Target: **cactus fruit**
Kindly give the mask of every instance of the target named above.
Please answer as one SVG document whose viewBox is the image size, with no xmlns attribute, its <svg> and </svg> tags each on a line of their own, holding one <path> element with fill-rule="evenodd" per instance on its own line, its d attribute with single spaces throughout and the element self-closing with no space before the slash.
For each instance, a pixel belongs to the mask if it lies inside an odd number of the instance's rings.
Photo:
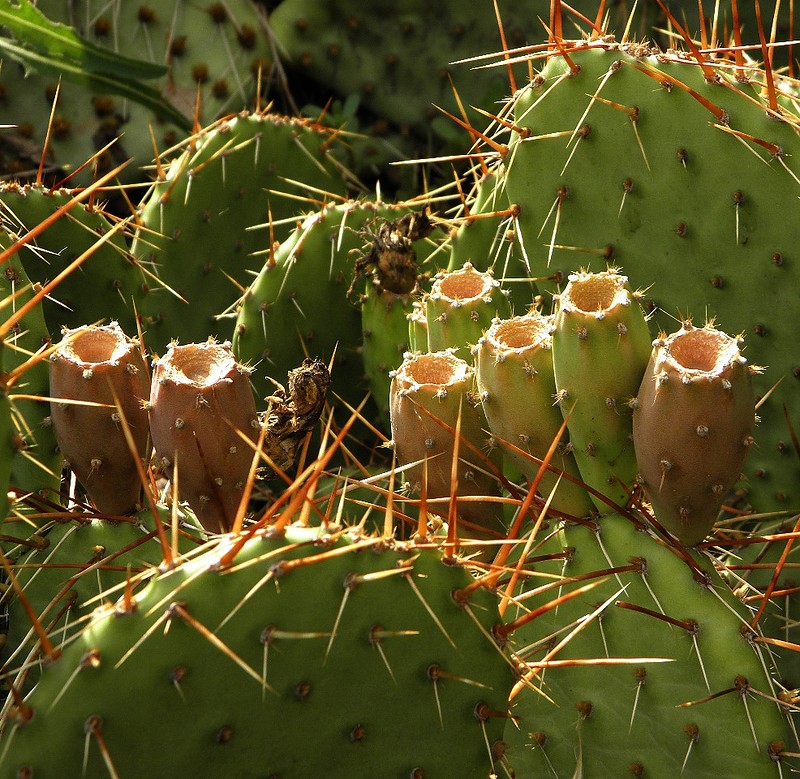
<svg viewBox="0 0 800 779">
<path fill-rule="evenodd" d="M 712 778 L 723 776 L 779 778 L 791 770 L 790 726 L 786 718 L 789 709 L 777 699 L 760 634 L 750 624 L 751 615 L 720 577 L 712 559 L 701 553 L 665 545 L 644 529 L 640 519 L 607 514 L 594 525 L 575 526 L 542 532 L 533 543 L 526 569 L 536 567 L 529 580 L 514 592 L 521 626 L 510 634 L 521 664 L 521 680 L 509 698 L 516 726 L 507 728 L 508 756 L 518 776 L 610 776 Z M 540 615 L 534 620 L 524 620 L 530 612 Z"/>
<path fill-rule="evenodd" d="M 641 482 L 660 523 L 686 546 L 696 545 L 709 534 L 730 488 L 738 481 L 752 438 L 755 421 L 755 401 L 751 377 L 752 370 L 740 352 L 740 341 L 708 325 L 698 329 L 687 322 L 680 330 L 654 341 L 652 354 L 639 391 L 633 415 L 633 434 Z"/>
<path fill-rule="evenodd" d="M 556 389 L 553 368 L 552 345 L 553 318 L 532 310 L 527 314 L 507 319 L 496 319 L 478 342 L 474 350 L 477 390 L 492 434 L 503 452 L 531 483 L 537 478 L 541 462 L 560 433 L 564 419 L 556 406 Z M 566 433 L 561 439 L 550 461 L 551 465 L 576 479 L 577 483 L 550 471 L 544 472 L 539 483 L 539 492 L 546 497 L 552 495 L 550 505 L 554 510 L 581 517 L 593 512 L 594 506 L 582 484 Z"/>
<path fill-rule="evenodd" d="M 148 410 L 152 437 L 158 464 L 177 486 L 179 495 L 188 502 L 202 526 L 212 533 L 226 532 L 232 528 L 240 511 L 259 433 L 259 424 L 253 395 L 249 382 L 249 371 L 237 361 L 228 342 L 220 343 L 211 338 L 204 343 L 180 345 L 172 343 L 165 354 L 154 363 Z"/>
<path fill-rule="evenodd" d="M 434 279 L 431 288 L 424 301 L 428 330 L 428 351 L 435 352 L 453 348 L 459 357 L 468 358 L 471 349 L 495 317 L 506 317 L 511 314 L 507 295 L 490 271 L 479 272 L 468 261 L 458 270 L 438 273 Z"/>
<path fill-rule="evenodd" d="M 44 669 L 38 685 L 7 720 L 0 769 L 3 775 L 68 776 L 175 776 L 187 770 L 224 779 L 254 779 L 267 776 L 386 777 L 486 777 L 501 754 L 506 697 L 512 680 L 511 668 L 488 634 L 498 615 L 494 595 L 477 587 L 468 570 L 454 561 L 443 561 L 440 550 L 314 528 L 288 527 L 284 533 L 255 534 L 227 564 L 238 537 L 223 537 L 207 551 L 170 571 L 152 574 L 148 584 L 95 616 L 57 660 Z M 131 734 L 147 732 L 147 750 Z"/>
<path fill-rule="evenodd" d="M 200 341 L 212 334 L 220 338 L 231 335 L 233 309 L 242 290 L 252 281 L 251 271 L 258 270 L 262 262 L 251 257 L 266 248 L 272 256 L 272 242 L 283 239 L 291 231 L 286 222 L 293 224 L 297 206 L 294 195 L 344 194 L 346 184 L 326 150 L 330 137 L 308 122 L 265 112 L 242 113 L 220 120 L 191 137 L 141 201 L 138 215 L 141 224 L 131 245 L 131 254 L 158 277 L 147 284 L 137 302 L 150 348 L 160 351 L 174 338 L 186 343 Z M 259 225 L 269 229 L 266 239 L 263 230 L 252 229 Z"/>
<path fill-rule="evenodd" d="M 399 369 L 393 372 L 390 394 L 391 429 L 398 465 L 412 465 L 403 474 L 414 492 L 426 494 L 430 510 L 445 516 L 457 513 L 460 527 L 465 535 L 483 538 L 496 538 L 503 532 L 501 503 L 489 500 L 499 495 L 496 468 L 497 452 L 487 452 L 488 435 L 485 431 L 486 423 L 480 406 L 474 404 L 474 368 L 448 350 L 429 353 L 407 353 Z M 460 438 L 456 441 L 455 432 L 460 430 Z"/>
<path fill-rule="evenodd" d="M 631 402 L 637 394 L 650 352 L 651 339 L 644 313 L 638 301 L 639 295 L 631 291 L 626 277 L 612 269 L 596 273 L 582 272 L 570 275 L 568 283 L 559 296 L 553 335 L 553 361 L 558 403 L 568 424 L 574 455 L 584 482 L 618 506 L 626 506 L 637 471 L 632 435 Z M 593 500 L 600 513 L 609 512 L 609 502 L 593 495 Z"/>
<path fill-rule="evenodd" d="M 777 94 L 791 95 L 793 86 L 768 67 L 761 71 L 728 54 L 652 50 L 640 44 L 594 35 L 591 40 L 559 41 L 558 48 L 537 62 L 541 70 L 516 96 L 513 107 L 514 126 L 505 161 L 507 198 L 520 206 L 520 236 L 535 277 L 567 273 L 574 265 L 576 252 L 591 270 L 610 260 L 623 266 L 633 286 L 647 287 L 657 326 L 669 333 L 676 318 L 712 319 L 726 332 L 747 334 L 749 360 L 767 368 L 754 382 L 756 395 L 762 399 L 757 443 L 745 465 L 744 504 L 764 513 L 797 505 L 800 472 L 791 442 L 800 412 L 798 356 L 795 331 L 800 264 L 792 261 L 797 232 L 780 204 L 794 202 L 798 194 L 798 144 L 796 103 Z"/>
<path fill-rule="evenodd" d="M 128 337 L 115 321 L 108 325 L 86 326 L 65 331 L 50 360 L 51 419 L 57 442 L 65 460 L 100 512 L 113 515 L 128 514 L 140 507 L 142 461 L 148 460 L 150 445 L 146 403 L 150 393 L 150 376 L 139 343 Z"/>
</svg>

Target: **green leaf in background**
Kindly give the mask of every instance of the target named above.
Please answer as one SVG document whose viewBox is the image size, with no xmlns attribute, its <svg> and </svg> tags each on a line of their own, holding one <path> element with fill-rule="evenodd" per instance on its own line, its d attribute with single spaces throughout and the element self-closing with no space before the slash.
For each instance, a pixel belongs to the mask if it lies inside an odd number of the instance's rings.
<svg viewBox="0 0 800 779">
<path fill-rule="evenodd" d="M 142 83 L 142 79 L 158 78 L 166 73 L 166 66 L 121 56 L 84 40 L 70 27 L 49 20 L 27 0 L 14 3 L 9 0 L 0 0 L 0 24 L 12 37 L 0 37 L 0 52 L 21 63 L 27 69 L 65 79 L 88 87 L 98 92 L 117 94 L 145 106 L 161 118 L 187 131 L 191 129 L 191 121 L 162 96 L 159 90 Z"/>
</svg>

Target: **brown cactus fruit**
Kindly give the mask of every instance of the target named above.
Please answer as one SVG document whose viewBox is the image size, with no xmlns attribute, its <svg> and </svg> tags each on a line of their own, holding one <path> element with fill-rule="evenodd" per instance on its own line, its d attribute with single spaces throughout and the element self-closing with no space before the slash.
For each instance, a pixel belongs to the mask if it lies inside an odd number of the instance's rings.
<svg viewBox="0 0 800 779">
<path fill-rule="evenodd" d="M 710 533 L 726 494 L 738 479 L 750 444 L 755 420 L 755 401 L 750 369 L 740 351 L 740 341 L 708 325 L 698 329 L 686 322 L 681 330 L 655 341 L 650 361 L 639 391 L 633 418 L 633 433 L 640 478 L 658 521 L 686 546 L 696 545 Z"/>
<path fill-rule="evenodd" d="M 391 431 L 399 464 L 420 463 L 404 471 L 405 476 L 417 493 L 422 489 L 423 463 L 427 459 L 427 499 L 444 499 L 451 496 L 454 435 L 435 420 L 440 420 L 454 431 L 460 414 L 461 434 L 456 475 L 458 497 L 498 495 L 498 481 L 489 472 L 499 453 L 490 457 L 486 454 L 489 435 L 485 430 L 487 426 L 482 410 L 473 400 L 474 386 L 474 370 L 467 362 L 457 357 L 449 350 L 430 353 L 407 353 L 401 366 L 393 374 L 390 392 Z M 458 500 L 457 509 L 464 535 L 483 538 L 503 531 L 501 504 L 497 502 L 469 500 Z M 428 504 L 431 510 L 446 516 L 449 512 L 445 500 Z M 467 442 L 471 443 L 478 451 L 471 449 Z"/>
<path fill-rule="evenodd" d="M 147 365 L 137 342 L 126 335 L 116 322 L 102 326 L 87 326 L 66 330 L 50 359 L 51 418 L 58 445 L 67 463 L 99 511 L 106 514 L 123 515 L 137 510 L 142 487 L 135 460 L 126 438 L 123 425 L 128 425 L 138 458 L 147 459 L 149 452 L 149 436 L 146 403 L 150 393 L 150 380 Z M 59 399 L 81 403 L 59 402 Z M 87 402 L 103 405 L 83 405 Z"/>
<path fill-rule="evenodd" d="M 177 461 L 179 496 L 188 503 L 205 529 L 211 532 L 228 532 L 234 524 L 255 450 L 242 437 L 255 443 L 258 437 L 258 421 L 254 398 L 249 382 L 249 371 L 236 360 L 229 344 L 209 339 L 206 343 L 184 345 L 170 344 L 167 353 L 155 362 L 149 408 L 151 432 L 158 462 L 165 473 L 174 480 L 174 466 Z"/>
</svg>

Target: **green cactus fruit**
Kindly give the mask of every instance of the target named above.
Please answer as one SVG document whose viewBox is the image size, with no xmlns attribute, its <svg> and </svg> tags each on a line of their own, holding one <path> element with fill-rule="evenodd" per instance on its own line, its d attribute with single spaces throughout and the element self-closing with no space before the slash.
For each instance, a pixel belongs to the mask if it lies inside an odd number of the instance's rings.
<svg viewBox="0 0 800 779">
<path fill-rule="evenodd" d="M 361 317 L 357 307 L 349 300 L 362 277 L 377 278 L 380 257 L 375 256 L 375 239 L 385 224 L 398 224 L 408 212 L 408 206 L 367 200 L 350 200 L 342 203 L 331 203 L 305 218 L 289 238 L 275 250 L 242 297 L 233 340 L 233 347 L 239 359 L 257 367 L 252 377 L 257 396 L 263 397 L 270 393 L 273 383 L 267 376 L 282 376 L 307 354 L 329 362 L 335 356 L 332 372 L 333 390 L 356 406 L 367 392 L 361 348 L 363 335 Z M 411 261 L 408 244 L 405 249 L 406 260 Z M 399 273 L 407 282 L 411 280 L 407 274 Z M 414 253 L 421 242 L 417 241 L 413 247 Z"/>
<path fill-rule="evenodd" d="M 386 424 L 389 420 L 388 399 L 391 380 L 389 373 L 399 367 L 409 346 L 407 317 L 411 310 L 411 298 L 407 295 L 399 295 L 380 288 L 378 284 L 368 284 L 361 306 L 363 339 L 362 354 L 365 370 L 373 397 L 376 403 L 381 420 Z"/>
<path fill-rule="evenodd" d="M 58 450 L 50 418 L 48 365 L 40 356 L 50 346 L 50 337 L 41 305 L 35 305 L 12 322 L 8 318 L 4 326 L 8 329 L 5 338 L 4 355 L 8 400 L 11 405 L 14 430 L 12 467 L 10 483 L 17 496 L 30 492 L 58 492 L 61 482 L 62 458 Z M 10 307 L 16 317 L 33 298 L 36 292 L 17 255 L 6 259 L 0 279 L 0 297 L 8 301 L 14 300 Z"/>
<path fill-rule="evenodd" d="M 525 313 L 535 300 L 536 288 L 521 245 L 517 237 L 517 221 L 520 211 L 513 205 L 509 206 L 504 188 L 505 178 L 501 165 L 496 171 L 488 171 L 476 182 L 465 203 L 462 213 L 453 220 L 455 224 L 451 237 L 448 270 L 456 271 L 469 261 L 477 271 L 492 271 L 509 295 L 509 300 L 516 314 Z"/>
<path fill-rule="evenodd" d="M 531 483 L 537 477 L 542 460 L 560 434 L 563 418 L 557 407 L 552 351 L 553 318 L 532 309 L 528 314 L 494 321 L 474 348 L 474 355 L 477 389 L 489 427 L 503 453 Z M 550 505 L 554 510 L 581 517 L 593 512 L 595 507 L 581 483 L 568 435 L 563 434 L 549 464 L 578 480 L 574 482 L 551 471 L 544 472 L 539 483 L 539 494 L 551 498 Z"/>
<path fill-rule="evenodd" d="M 495 317 L 509 317 L 511 312 L 507 294 L 489 271 L 479 272 L 468 261 L 458 270 L 438 273 L 434 279 L 430 291 L 425 297 L 424 303 L 428 325 L 428 351 L 435 352 L 450 348 L 455 349 L 458 356 L 468 358 L 472 347 L 479 339 Z"/>
<path fill-rule="evenodd" d="M 56 651 L 78 633 L 94 609 L 117 601 L 127 580 L 136 581 L 146 570 L 164 564 L 164 553 L 155 523 L 161 523 L 174 558 L 189 553 L 201 544 L 202 538 L 197 521 L 183 509 L 175 510 L 175 526 L 170 506 L 158 505 L 155 518 L 151 508 L 142 510 L 125 521 L 115 521 L 65 512 L 53 519 L 40 518 L 33 529 L 27 524 L 6 522 L 4 553 L 9 560 L 17 586 L 7 585 L 0 601 L 9 611 L 9 630 L 3 653 L 3 670 L 13 676 L 16 688 L 28 687 L 41 669 L 49 660 L 19 595 L 19 589 Z M 12 539 L 21 530 L 22 535 L 16 544 Z"/>
<path fill-rule="evenodd" d="M 170 571 L 154 573 L 149 584 L 92 619 L 56 662 L 45 669 L 37 686 L 5 721 L 1 775 L 29 772 L 42 779 L 68 776 L 177 776 L 187 771 L 227 779 L 270 777 L 481 777 L 489 774 L 501 752 L 506 700 L 512 677 L 508 663 L 487 632 L 497 620 L 496 596 L 477 587 L 469 571 L 434 548 L 397 544 L 384 538 L 350 537 L 313 528 L 288 527 L 284 533 L 254 535 L 233 558 L 237 537 L 225 537 L 204 553 Z M 131 733 L 147 734 L 147 750 Z"/>
<path fill-rule="evenodd" d="M 115 227 L 99 205 L 78 203 L 48 228 L 20 250 L 18 255 L 30 280 L 35 283 L 43 284 L 54 279 L 75 260 L 87 252 L 92 252 L 80 266 L 64 277 L 42 303 L 46 323 L 51 334 L 58 334 L 62 327 L 79 327 L 88 322 L 107 322 L 115 318 L 126 332 L 136 332 L 136 320 L 133 301 L 139 297 L 141 286 L 148 277 L 129 252 L 122 231 L 107 236 Z M 3 205 L 0 220 L 0 247 L 5 248 L 69 204 L 78 192 L 74 190 L 48 188 L 40 184 L 20 185 L 12 182 L 0 184 L 0 201 Z"/>
<path fill-rule="evenodd" d="M 567 421 L 574 455 L 584 482 L 618 506 L 626 506 L 637 471 L 632 435 L 631 402 L 637 394 L 651 349 L 651 339 L 644 313 L 638 301 L 639 295 L 631 291 L 626 277 L 612 269 L 596 273 L 583 272 L 571 274 L 567 285 L 559 296 L 553 335 L 553 361 L 558 403 Z M 610 511 L 609 503 L 596 495 L 591 495 L 596 507 L 602 514 Z"/>
<path fill-rule="evenodd" d="M 334 197 L 345 192 L 344 180 L 325 150 L 329 136 L 314 129 L 313 123 L 263 112 L 237 114 L 214 123 L 191 138 L 142 201 L 138 214 L 140 223 L 131 247 L 132 254 L 158 277 L 150 280 L 137 304 L 151 349 L 162 350 L 172 338 L 185 343 L 202 341 L 210 334 L 221 338 L 231 334 L 234 304 L 262 262 L 251 257 L 289 234 L 297 209 L 296 196 L 318 198 L 322 192 Z"/>
<path fill-rule="evenodd" d="M 141 82 L 158 93 L 189 124 L 196 115 L 201 125 L 254 104 L 260 68 L 266 81 L 273 61 L 272 48 L 261 11 L 248 0 L 194 3 L 183 0 L 161 0 L 149 3 L 118 0 L 88 0 L 79 7 L 56 0 L 37 0 L 37 8 L 53 21 L 68 24 L 91 43 L 137 60 L 163 66 L 164 75 Z M 74 170 L 110 141 L 120 139 L 97 160 L 101 171 L 132 157 L 134 163 L 123 174 L 124 181 L 142 180 L 142 168 L 152 163 L 155 141 L 162 150 L 173 146 L 187 134 L 172 118 L 166 119 L 133 98 L 109 93 L 97 85 L 70 82 L 68 72 L 61 80 L 48 147 L 48 165 Z M 6 112 L 19 120 L 14 132 L 20 143 L 37 144 L 37 154 L 30 167 L 36 171 L 59 78 L 53 72 L 24 73 L 8 59 L 0 75 Z M 80 184 L 91 179 L 91 168 L 78 173 Z"/>
<path fill-rule="evenodd" d="M 533 569 L 515 593 L 517 623 L 513 620 L 501 630 L 510 633 L 520 666 L 521 680 L 509 697 L 515 727 L 506 727 L 507 755 L 518 776 L 675 777 L 714 779 L 719 776 L 780 778 L 793 770 L 791 731 L 785 706 L 777 699 L 760 633 L 749 626 L 751 614 L 719 576 L 714 561 L 705 554 L 663 544 L 629 517 L 607 514 L 597 524 L 550 529 L 535 540 L 524 568 Z"/>
<path fill-rule="evenodd" d="M 62 339 L 50 357 L 51 420 L 58 446 L 65 460 L 99 512 L 114 515 L 125 515 L 140 508 L 142 463 L 149 459 L 150 445 L 146 403 L 150 393 L 149 371 L 139 343 L 127 336 L 115 321 L 108 325 L 82 327 L 64 331 Z"/>
<path fill-rule="evenodd" d="M 465 536 L 496 539 L 503 531 L 501 503 L 490 499 L 499 495 L 496 468 L 500 452 L 487 449 L 488 435 L 482 409 L 474 401 L 474 368 L 449 350 L 434 353 L 407 353 L 399 369 L 393 372 L 390 394 L 391 429 L 398 465 L 412 466 L 404 471 L 404 477 L 411 485 L 414 493 L 426 492 L 430 511 L 448 517 L 451 496 L 456 500 L 459 525 Z M 461 437 L 455 452 L 455 430 L 459 422 Z"/>
<path fill-rule="evenodd" d="M 602 36 L 590 41 L 560 41 L 560 51 L 534 62 L 541 70 L 514 98 L 514 130 L 505 162 L 508 199 L 520 205 L 520 235 L 535 277 L 567 274 L 576 264 L 576 253 L 591 270 L 603 269 L 610 251 L 636 287 L 647 288 L 658 328 L 670 333 L 676 319 L 712 319 L 724 331 L 748 336 L 748 360 L 767 369 L 754 380 L 756 396 L 766 400 L 759 408 L 757 443 L 745 464 L 744 503 L 763 513 L 797 506 L 800 470 L 791 435 L 800 427 L 800 369 L 795 330 L 800 263 L 792 261 L 797 229 L 779 204 L 794 203 L 800 189 L 796 167 L 799 147 L 796 102 L 778 100 L 777 92 L 791 94 L 793 87 L 775 72 L 736 67 L 727 55 L 654 51 L 638 43 L 620 43 Z"/>
<path fill-rule="evenodd" d="M 738 481 L 752 438 L 755 421 L 755 400 L 751 378 L 752 370 L 740 352 L 740 341 L 709 325 L 698 328 L 686 322 L 680 330 L 654 341 L 652 354 L 639 391 L 633 417 L 633 436 L 642 485 L 659 522 L 685 545 L 692 546 L 702 541 L 711 531 L 728 491 Z"/>
<path fill-rule="evenodd" d="M 212 532 L 226 532 L 232 528 L 238 513 L 253 460 L 259 425 L 253 394 L 249 382 L 249 371 L 237 361 L 228 342 L 219 343 L 211 338 L 202 344 L 171 344 L 166 353 L 154 363 L 148 410 L 152 437 L 158 463 L 163 470 L 177 485 L 179 495 L 188 502 L 203 527 Z"/>
</svg>

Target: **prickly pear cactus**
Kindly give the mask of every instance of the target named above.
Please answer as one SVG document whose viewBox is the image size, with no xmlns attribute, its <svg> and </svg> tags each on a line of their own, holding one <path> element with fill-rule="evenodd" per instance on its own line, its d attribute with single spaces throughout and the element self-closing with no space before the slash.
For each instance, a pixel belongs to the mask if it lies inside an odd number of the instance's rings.
<svg viewBox="0 0 800 779">
<path fill-rule="evenodd" d="M 81 265 L 65 276 L 55 289 L 41 304 L 51 336 L 57 336 L 62 327 L 78 327 L 89 322 L 117 320 L 126 332 L 137 332 L 133 301 L 141 295 L 141 287 L 149 276 L 129 254 L 123 233 L 107 236 L 115 227 L 98 203 L 78 203 L 19 251 L 18 255 L 30 280 L 42 284 L 54 279 L 74 261 L 88 252 Z M 53 216 L 60 209 L 69 205 L 77 191 L 65 189 L 51 189 L 40 184 L 21 185 L 12 182 L 0 185 L 0 200 L 2 207 L 0 218 L 0 246 L 6 247 Z"/>
<path fill-rule="evenodd" d="M 7 303 L 9 316 L 3 326 L 8 328 L 3 349 L 4 374 L 15 372 L 15 377 L 6 376 L 5 381 L 10 384 L 7 389 L 7 402 L 11 403 L 13 430 L 13 454 L 10 484 L 19 494 L 60 489 L 62 457 L 58 451 L 50 419 L 48 366 L 40 354 L 50 346 L 50 334 L 44 318 L 42 305 L 38 304 L 24 311 L 36 293 L 17 255 L 15 255 L 7 259 L 0 274 L 0 295 Z M 12 323 L 10 316 L 16 316 L 22 314 Z"/>
<path fill-rule="evenodd" d="M 3 649 L 3 670 L 14 675 L 17 686 L 27 686 L 49 660 L 40 643 L 40 638 L 22 601 L 23 597 L 53 645 L 57 648 L 79 631 L 94 609 L 117 600 L 125 582 L 164 562 L 165 555 L 155 524 L 161 523 L 171 551 L 176 557 L 190 552 L 201 544 L 202 537 L 195 519 L 183 509 L 176 511 L 173 519 L 171 508 L 159 504 L 155 518 L 151 508 L 142 510 L 124 522 L 84 514 L 63 512 L 56 518 L 39 520 L 33 531 L 26 524 L 24 533 L 13 540 L 22 528 L 10 521 L 5 523 L 3 551 L 10 561 L 17 587 L 7 583 L 0 602 L 9 611 L 9 630 Z"/>
<path fill-rule="evenodd" d="M 266 79 L 272 59 L 270 44 L 260 11 L 247 0 L 193 3 L 186 0 L 163 0 L 148 3 L 117 0 L 82 3 L 80 7 L 57 0 L 38 0 L 37 7 L 48 19 L 70 25 L 89 42 L 137 60 L 164 66 L 164 76 L 143 82 L 157 91 L 190 123 L 197 111 L 200 124 L 207 124 L 224 115 L 254 105 L 259 67 Z M 73 169 L 115 138 L 120 138 L 98 161 L 101 171 L 132 157 L 135 162 L 125 173 L 126 179 L 141 178 L 141 168 L 150 164 L 154 155 L 154 140 L 160 153 L 185 137 L 185 130 L 134 101 L 62 79 L 49 144 L 48 164 Z M 51 73 L 31 73 L 24 77 L 21 69 L 8 59 L 0 75 L 5 110 L 20 122 L 13 131 L 20 141 L 42 148 L 59 78 Z M 80 175 L 84 181 L 91 172 L 91 168 Z"/>
<path fill-rule="evenodd" d="M 396 223 L 409 213 L 409 207 L 368 200 L 352 200 L 342 203 L 332 203 L 305 218 L 289 238 L 270 254 L 260 273 L 243 295 L 238 313 L 233 341 L 234 350 L 241 361 L 255 366 L 252 378 L 258 397 L 265 397 L 275 385 L 266 376 L 279 380 L 302 359 L 304 353 L 328 362 L 336 354 L 332 372 L 333 389 L 352 403 L 359 404 L 368 390 L 361 353 L 363 333 L 360 311 L 350 297 L 359 292 L 362 275 L 371 282 L 378 270 L 388 265 L 384 260 L 385 242 L 378 240 L 382 225 Z M 409 289 L 391 290 L 405 295 L 414 288 L 419 262 L 425 259 L 422 250 L 418 258 L 412 258 L 406 245 L 405 256 L 414 273 L 395 271 L 389 274 L 411 284 Z M 372 334 L 376 337 L 389 336 L 388 332 Z M 423 242 L 415 241 L 412 248 Z"/>
<path fill-rule="evenodd" d="M 298 208 L 296 198 L 310 196 L 316 204 L 319 197 L 342 195 L 345 187 L 341 174 L 324 149 L 329 138 L 306 122 L 263 112 L 232 115 L 198 132 L 164 171 L 140 205 L 140 225 L 131 248 L 132 254 L 155 275 L 145 285 L 137 303 L 151 347 L 161 352 L 173 338 L 185 343 L 198 342 L 213 334 L 223 339 L 231 333 L 234 303 L 262 264 L 264 248 L 271 257 L 273 242 L 282 240 L 291 231 Z"/>
<path fill-rule="evenodd" d="M 176 569 L 152 576 L 150 583 L 97 616 L 43 673 L 38 686 L 6 721 L 1 771 L 7 774 L 28 771 L 43 779 L 66 775 L 175 775 L 187 769 L 223 778 L 252 779 L 264 776 L 427 776 L 487 776 L 502 750 L 501 734 L 511 674 L 507 661 L 487 632 L 497 619 L 494 595 L 469 586 L 473 579 L 462 566 L 445 564 L 438 550 L 391 543 L 383 539 L 323 535 L 318 528 L 290 528 L 274 537 L 256 534 L 236 554 L 234 536 Z M 144 750 L 130 732 L 148 732 L 148 749 Z M 53 747 L 41 750 L 43 738 Z"/>
<path fill-rule="evenodd" d="M 790 771 L 792 744 L 785 706 L 777 700 L 769 670 L 769 658 L 758 632 L 748 625 L 752 616 L 720 578 L 712 560 L 704 554 L 661 543 L 634 518 L 609 514 L 594 524 L 562 528 L 538 535 L 525 566 L 535 570 L 515 594 L 521 608 L 506 613 L 506 618 L 520 617 L 520 625 L 511 635 L 521 666 L 521 679 L 510 695 L 510 713 L 519 719 L 506 732 L 509 759 L 519 776 L 676 776 L 698 779 L 722 776 L 779 778 Z"/>
<path fill-rule="evenodd" d="M 771 79 L 777 74 L 744 69 L 735 74 L 704 55 L 653 52 L 643 46 L 598 37 L 593 41 L 560 42 L 561 50 L 532 63 L 542 69 L 514 98 L 514 123 L 506 163 L 508 200 L 520 206 L 520 237 L 536 277 L 568 273 L 578 262 L 600 271 L 610 253 L 636 286 L 647 287 L 660 327 L 669 333 L 675 318 L 711 319 L 727 332 L 748 335 L 748 361 L 768 367 L 756 381 L 756 396 L 763 397 L 775 387 L 759 410 L 761 421 L 755 434 L 757 445 L 745 466 L 747 500 L 763 511 L 797 505 L 800 473 L 787 418 L 796 432 L 800 421 L 799 364 L 794 333 L 800 265 L 793 258 L 797 230 L 781 205 L 795 202 L 800 186 L 796 164 L 798 141 L 795 108 L 780 107 Z"/>
</svg>

